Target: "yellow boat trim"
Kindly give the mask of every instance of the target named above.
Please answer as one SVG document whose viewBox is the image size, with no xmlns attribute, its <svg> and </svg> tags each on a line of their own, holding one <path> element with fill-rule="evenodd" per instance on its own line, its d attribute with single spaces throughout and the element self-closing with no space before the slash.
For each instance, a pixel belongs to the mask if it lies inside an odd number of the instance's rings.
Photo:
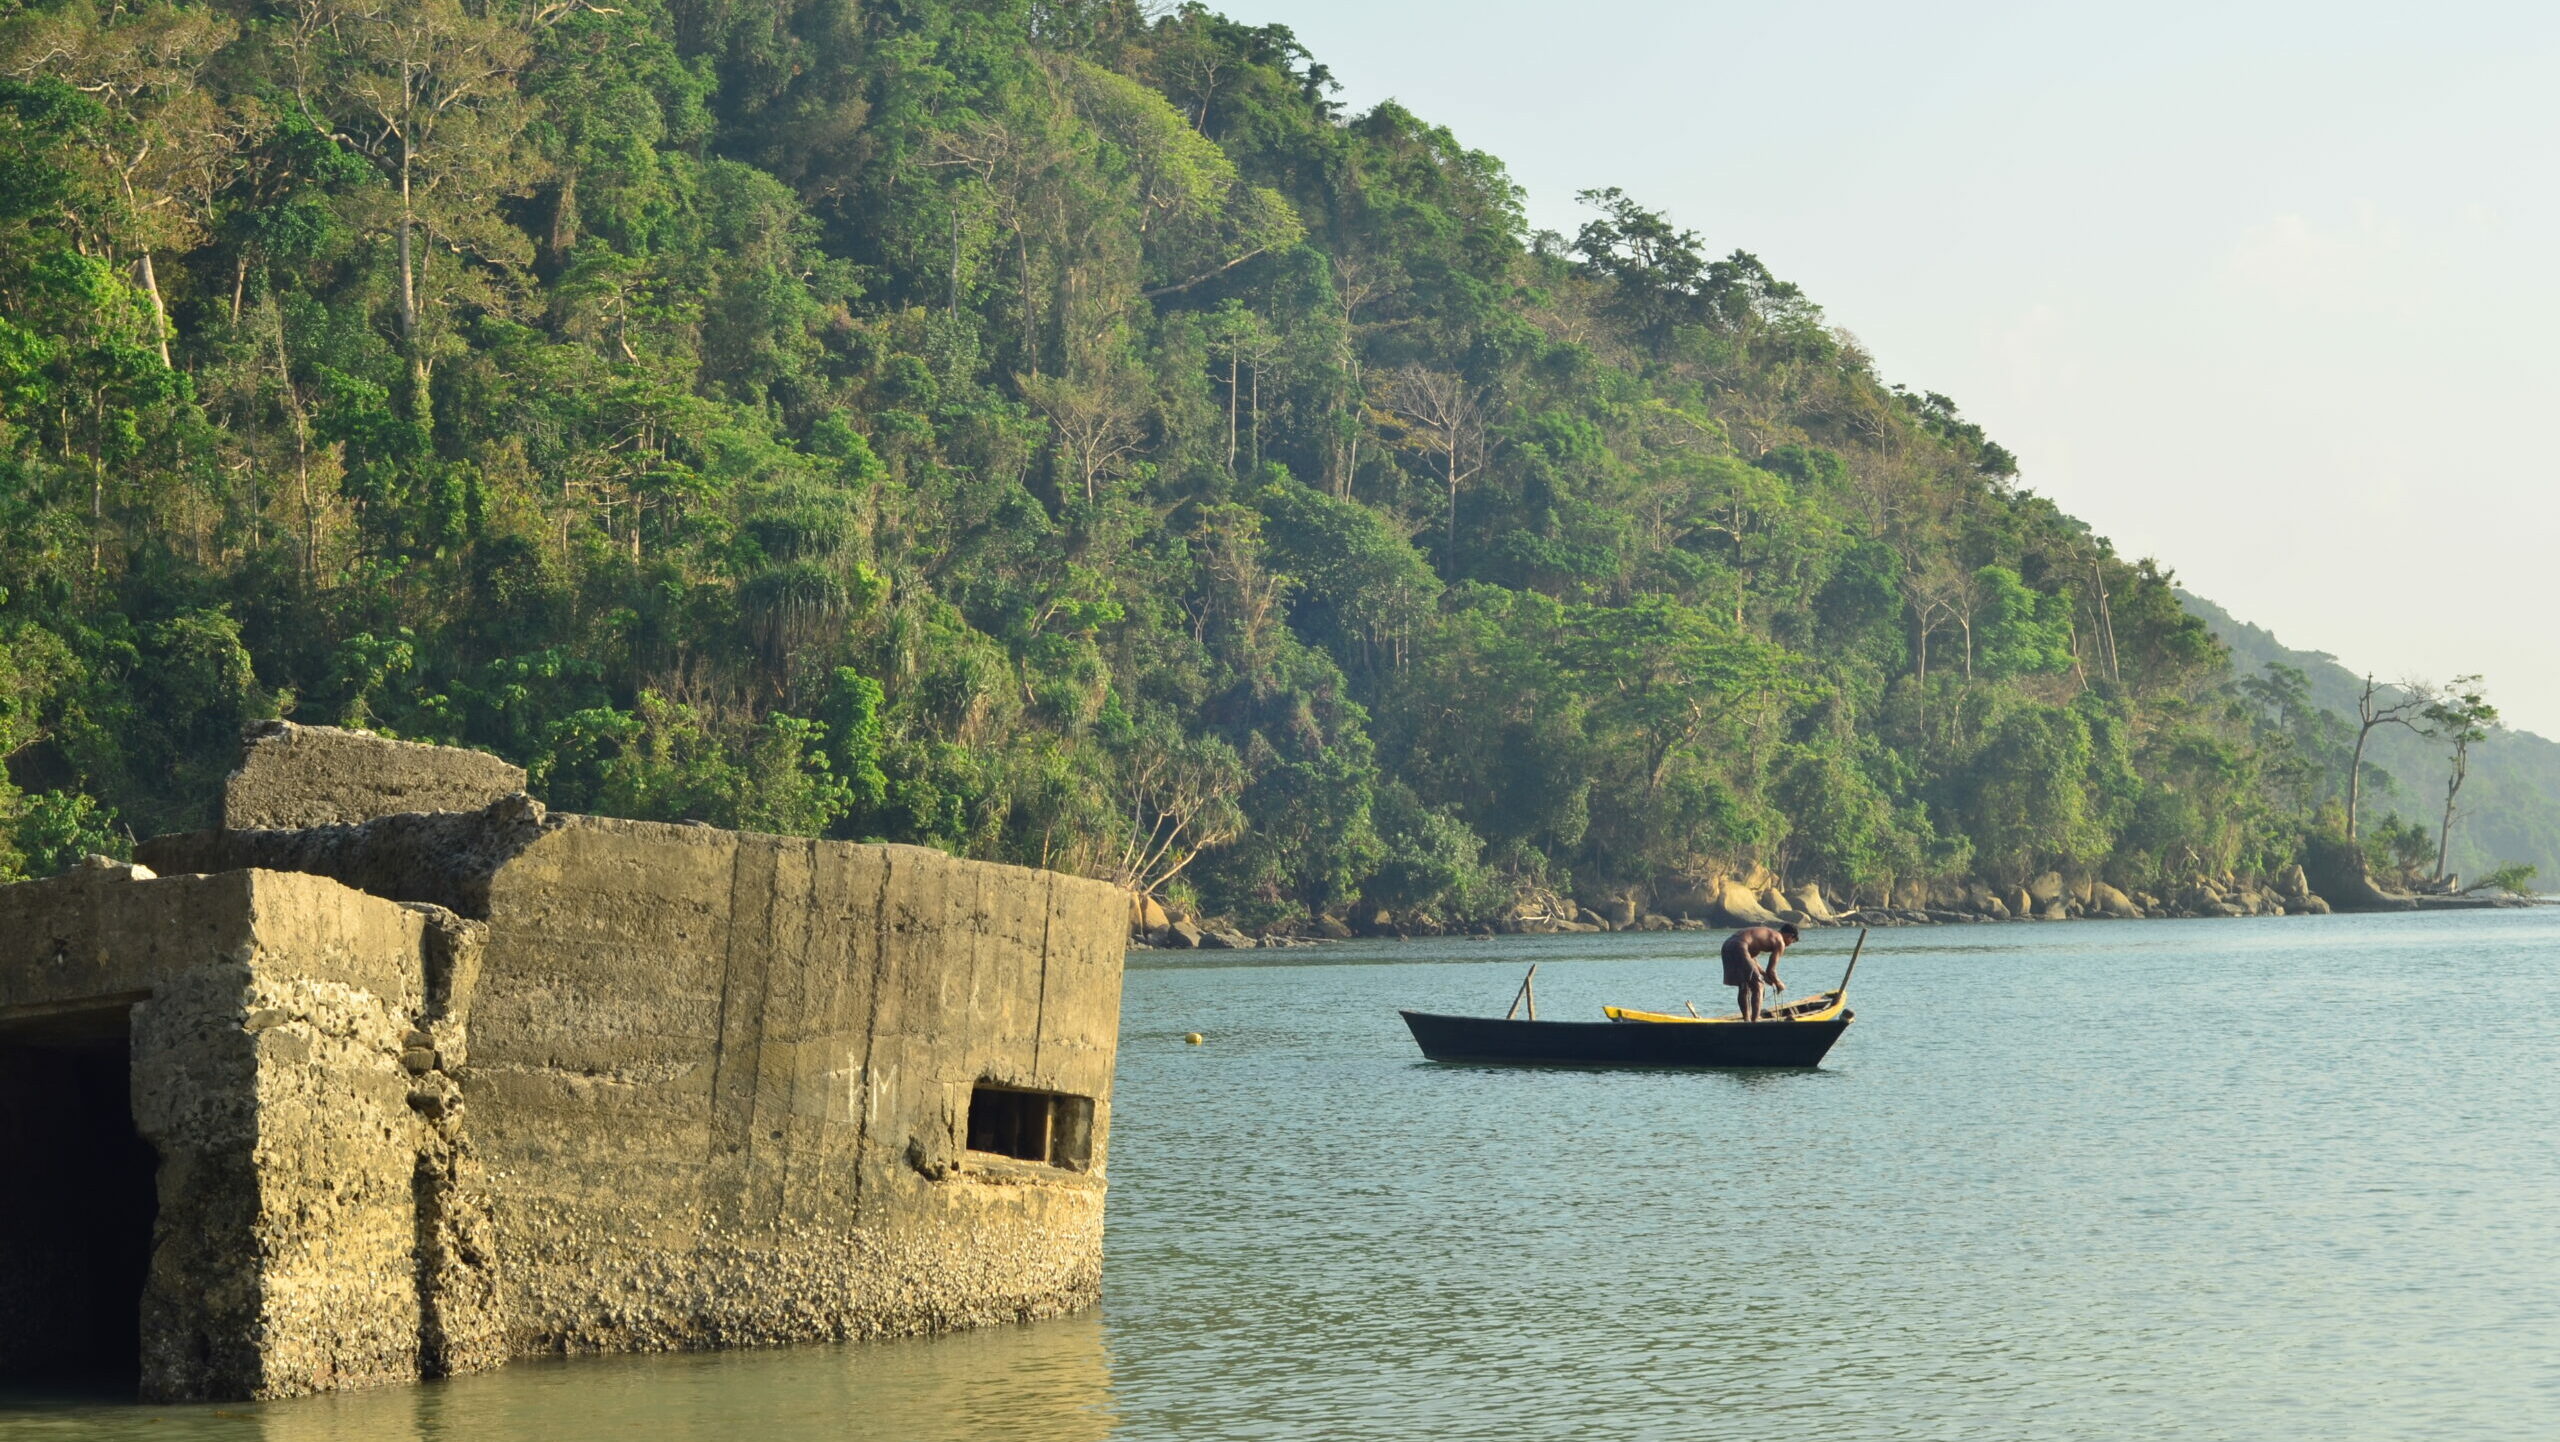
<svg viewBox="0 0 2560 1442">
<path fill-rule="evenodd" d="M 1815 1022 L 1835 1020 L 1846 1006 L 1842 992 L 1834 991 L 1764 1013 L 1762 1020 Z M 1640 1023 L 1700 1024 L 1739 1023 L 1742 1019 L 1738 1013 L 1711 1017 L 1669 1014 L 1612 1006 L 1604 1007 L 1604 1014 L 1613 1021 Z"/>
</svg>

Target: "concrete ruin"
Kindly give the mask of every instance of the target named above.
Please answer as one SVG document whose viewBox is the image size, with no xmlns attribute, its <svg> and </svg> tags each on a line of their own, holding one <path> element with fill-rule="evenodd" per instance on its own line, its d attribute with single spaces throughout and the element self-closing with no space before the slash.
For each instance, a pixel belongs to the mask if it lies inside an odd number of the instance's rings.
<svg viewBox="0 0 2560 1442">
<path fill-rule="evenodd" d="M 102 864 L 0 889 L 0 1284 L 0 1375 L 133 1377 L 151 1401 L 267 1398 L 463 1373 L 528 1354 L 740 1346 L 918 1332 L 1058 1315 L 1099 1296 L 1106 1145 L 1128 898 L 1107 884 L 899 846 L 860 845 L 549 813 L 492 757 L 273 722 L 249 734 L 216 831 L 144 842 L 134 866 Z"/>
</svg>

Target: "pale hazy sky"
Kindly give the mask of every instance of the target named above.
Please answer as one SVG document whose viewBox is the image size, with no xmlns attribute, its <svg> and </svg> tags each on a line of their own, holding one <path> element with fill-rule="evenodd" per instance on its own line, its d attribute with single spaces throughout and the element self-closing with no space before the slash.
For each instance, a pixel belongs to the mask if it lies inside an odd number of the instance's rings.
<svg viewBox="0 0 2560 1442">
<path fill-rule="evenodd" d="M 2560 106 L 2560 5 L 2465 4 L 1674 3 L 1660 0 L 1222 0 L 1234 19 L 1289 24 L 1361 108 L 1390 95 L 1510 164 L 1535 225 L 1572 233 L 1577 189 L 1614 185 L 1699 232 L 1710 252 L 1751 249 L 1868 344 L 1887 379 L 1946 393 L 2022 459 L 2023 482 L 2282 640 L 2388 676 L 2482 673 L 2513 724 L 2559 737 L 2560 456 L 2560 202 L 2553 193 Z"/>
</svg>

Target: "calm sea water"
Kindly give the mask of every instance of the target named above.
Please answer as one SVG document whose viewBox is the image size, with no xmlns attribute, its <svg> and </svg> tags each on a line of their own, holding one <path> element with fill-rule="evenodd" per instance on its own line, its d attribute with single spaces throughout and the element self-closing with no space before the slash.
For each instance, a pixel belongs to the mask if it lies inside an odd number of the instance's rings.
<svg viewBox="0 0 2560 1442">
<path fill-rule="evenodd" d="M 1106 1304 L 1088 1317 L 936 1340 L 760 1353 L 539 1362 L 448 1384 L 262 1406 L 140 1409 L 15 1394 L 0 1400 L 0 1437 L 487 1439 L 1435 1439 L 2547 1438 L 2560 1431 L 2560 909 L 2475 915 L 1954 927 L 1877 932 L 1852 992 L 1860 1018 L 1821 1071 L 1778 1073 L 1507 1072 L 1421 1063 L 1394 1008 L 1500 1013 L 1533 959 L 1543 1016 L 1596 1018 L 1602 1003 L 1724 1006 L 1697 934 L 1367 944 L 1285 954 L 1139 955 L 1129 975 L 1115 1118 Z M 1834 981 L 1848 938 L 1820 932 L 1783 965 L 1799 995 Z"/>
</svg>

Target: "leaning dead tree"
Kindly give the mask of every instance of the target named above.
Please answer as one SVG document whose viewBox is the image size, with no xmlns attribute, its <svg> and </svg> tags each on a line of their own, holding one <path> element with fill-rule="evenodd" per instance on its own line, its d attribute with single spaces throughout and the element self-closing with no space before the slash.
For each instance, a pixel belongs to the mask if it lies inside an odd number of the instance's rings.
<svg viewBox="0 0 2560 1442">
<path fill-rule="evenodd" d="M 2369 673 L 2358 700 L 2359 726 L 2348 781 L 2347 804 L 2347 839 L 2352 845 L 2358 838 L 2363 757 L 2371 734 L 2382 727 L 2396 725 L 2423 735 L 2422 721 L 2436 700 L 2431 687 L 2424 682 L 2405 680 L 2390 688 L 2382 688 Z"/>
</svg>

